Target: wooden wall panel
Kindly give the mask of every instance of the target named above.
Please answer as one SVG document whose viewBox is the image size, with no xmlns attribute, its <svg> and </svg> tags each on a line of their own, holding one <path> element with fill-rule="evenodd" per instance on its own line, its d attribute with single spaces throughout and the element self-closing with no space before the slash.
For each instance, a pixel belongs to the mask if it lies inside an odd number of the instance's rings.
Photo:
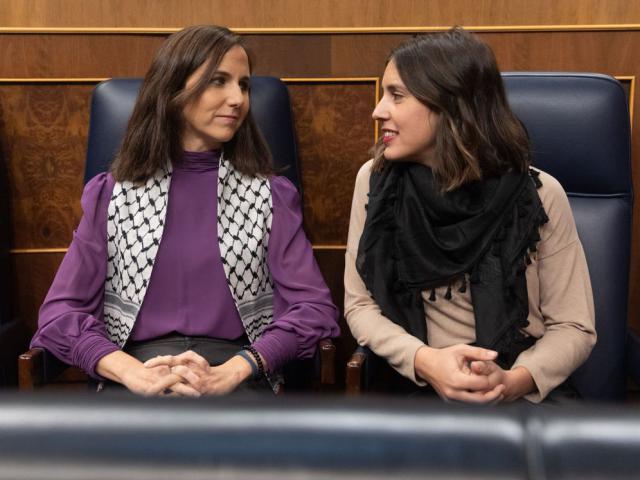
<svg viewBox="0 0 640 480">
<path fill-rule="evenodd" d="M 255 60 L 254 72 L 260 74 L 287 77 L 325 77 L 332 69 L 331 44 L 332 38 L 327 35 L 245 35 L 246 42 Z"/>
<path fill-rule="evenodd" d="M 0 139 L 8 167 L 12 228 L 12 248 L 41 248 L 67 246 L 80 217 L 79 197 L 82 190 L 82 178 L 88 126 L 89 97 L 93 85 L 9 84 L 0 84 Z"/>
<path fill-rule="evenodd" d="M 22 34 L 0 34 L 0 78 L 100 78 L 122 76 L 143 76 L 155 51 L 167 35 L 121 34 L 90 35 Z M 391 48 L 408 38 L 410 34 L 263 35 L 246 34 L 245 38 L 256 59 L 254 73 L 288 77 L 368 77 L 381 75 L 385 60 Z M 480 37 L 491 44 L 503 69 L 537 70 L 588 70 L 621 75 L 634 73 L 640 53 L 635 47 L 640 31 L 620 31 L 616 32 L 534 32 L 480 33 Z"/>
<path fill-rule="evenodd" d="M 0 78 L 104 78 L 120 76 L 143 76 L 146 71 L 155 52 L 167 35 L 50 35 L 12 34 L 2 36 L 0 58 Z"/>
<path fill-rule="evenodd" d="M 464 25 L 530 25 L 640 23 L 640 5 L 637 0 L 540 0 L 533 2 L 526 0 L 457 0 L 453 1 L 431 0 L 322 0 L 311 2 L 299 0 L 166 0 L 159 2 L 155 0 L 103 0 L 91 2 L 84 0 L 4 0 L 0 12 L 0 25 L 12 27 L 178 27 L 191 24 L 212 23 L 248 28 L 369 27 Z"/>
<path fill-rule="evenodd" d="M 8 170 L 13 213 L 12 248 L 66 247 L 80 214 L 80 199 L 90 82 L 78 84 L 58 81 L 46 84 L 18 81 L 0 81 L 0 153 Z M 354 178 L 373 140 L 373 125 L 369 117 L 374 104 L 374 83 L 305 81 L 290 83 L 302 167 L 306 230 L 316 247 L 316 257 L 338 304 L 342 305 L 342 281 L 343 251 Z M 154 52 L 167 34 L 2 34 L 0 28 L 0 79 L 96 78 L 143 75 Z M 372 77 L 381 76 L 389 49 L 410 35 L 406 33 L 248 34 L 245 39 L 257 58 L 255 73 L 287 77 L 320 77 L 328 80 L 338 77 Z M 503 70 L 544 70 L 591 71 L 640 78 L 640 30 L 621 31 L 523 32 L 481 33 L 481 37 L 492 45 Z M 39 307 L 60 260 L 61 254 L 13 254 L 15 311 L 33 328 Z M 631 268 L 630 323 L 640 330 L 640 200 L 636 200 L 634 219 L 634 249 Z M 640 192 L 640 140 L 637 123 L 632 138 L 635 192 Z M 354 13 L 343 21 L 357 23 L 358 18 L 378 18 L 365 8 L 360 17 Z M 345 327 L 340 346 L 345 353 L 353 343 Z M 608 14 L 592 10 L 591 15 L 615 15 L 620 4 L 614 1 Z M 564 18 L 571 16 L 566 3 L 557 2 Z M 390 14 L 387 23 L 401 22 L 402 14 Z M 436 19 L 449 7 L 443 6 L 433 9 Z M 398 0 L 399 5 L 412 5 L 416 9 L 416 2 Z M 32 0 L 34 12 L 43 7 Z M 186 9 L 196 8 L 194 2 L 186 2 Z M 536 18 L 538 8 L 534 5 L 531 18 Z M 583 18 L 577 13 L 572 17 L 575 22 Z M 636 89 L 633 107 L 638 110 Z M 512 24 L 519 18 L 512 12 Z"/>
<path fill-rule="evenodd" d="M 139 77 L 144 76 L 155 52 L 167 35 L 129 34 L 111 34 L 98 35 L 76 34 L 6 34 L 1 36 L 0 65 L 0 78 L 104 78 L 130 76 Z M 332 63 L 331 36 L 323 35 L 270 35 L 246 35 L 245 39 L 254 59 L 254 73 L 293 77 L 321 77 L 330 72 Z"/>
<path fill-rule="evenodd" d="M 492 46 L 502 70 L 547 71 L 590 71 L 618 75 L 633 75 L 638 69 L 639 51 L 635 46 L 640 36 L 640 32 L 627 31 L 623 32 L 531 32 L 479 33 L 480 37 Z M 412 35 L 406 34 L 345 34 L 331 36 L 332 65 L 331 74 L 337 76 L 381 76 L 384 68 L 384 62 L 392 48 Z"/>
<path fill-rule="evenodd" d="M 31 334 L 35 331 L 37 324 L 38 311 L 47 293 L 64 254 L 60 253 L 45 253 L 43 254 L 21 254 L 12 256 L 12 268 L 17 273 L 11 285 L 16 316 L 22 320 Z"/>
<path fill-rule="evenodd" d="M 376 82 L 360 83 L 355 82 L 319 83 L 296 82 L 287 84 L 291 94 L 299 147 L 303 189 L 305 229 L 312 243 L 342 245 L 346 243 L 352 191 L 356 175 L 360 167 L 368 158 L 367 152 L 374 142 L 374 123 L 371 118 L 376 96 Z"/>
</svg>

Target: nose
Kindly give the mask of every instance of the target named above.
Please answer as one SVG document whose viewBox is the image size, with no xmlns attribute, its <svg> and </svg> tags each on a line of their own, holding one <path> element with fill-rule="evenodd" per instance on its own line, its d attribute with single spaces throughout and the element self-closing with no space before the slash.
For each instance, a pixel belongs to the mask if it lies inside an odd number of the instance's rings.
<svg viewBox="0 0 640 480">
<path fill-rule="evenodd" d="M 383 97 L 378 103 L 374 109 L 372 113 L 372 118 L 379 121 L 383 120 L 387 120 L 389 117 L 388 109 L 386 107 L 386 103 Z"/>
<path fill-rule="evenodd" d="M 241 107 L 245 100 L 245 93 L 241 86 L 237 84 L 234 85 L 230 86 L 230 89 L 228 93 L 227 100 L 228 104 L 234 107 Z"/>
</svg>

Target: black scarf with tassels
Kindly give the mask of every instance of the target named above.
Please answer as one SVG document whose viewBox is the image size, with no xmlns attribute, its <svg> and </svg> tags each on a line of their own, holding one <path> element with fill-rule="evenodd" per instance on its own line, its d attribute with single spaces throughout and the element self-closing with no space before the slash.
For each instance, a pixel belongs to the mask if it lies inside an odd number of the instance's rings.
<svg viewBox="0 0 640 480">
<path fill-rule="evenodd" d="M 464 294 L 466 290 L 465 274 L 469 274 L 476 329 L 476 345 L 498 351 L 500 355 L 498 362 L 504 368 L 510 367 L 520 352 L 532 344 L 520 331 L 528 325 L 528 297 L 525 273 L 530 251 L 535 251 L 539 237 L 539 227 L 548 220 L 536 190 L 541 185 L 536 171 L 530 170 L 526 173 L 506 173 L 501 176 L 471 183 L 451 192 L 441 193 L 430 169 L 417 163 L 394 163 L 371 175 L 367 217 L 359 245 L 356 266 L 366 286 L 384 315 L 416 337 L 426 342 L 425 306 L 421 296 L 422 291 L 431 290 L 430 301 L 435 301 L 435 287 L 448 287 L 445 299 L 450 299 L 452 286 Z"/>
</svg>

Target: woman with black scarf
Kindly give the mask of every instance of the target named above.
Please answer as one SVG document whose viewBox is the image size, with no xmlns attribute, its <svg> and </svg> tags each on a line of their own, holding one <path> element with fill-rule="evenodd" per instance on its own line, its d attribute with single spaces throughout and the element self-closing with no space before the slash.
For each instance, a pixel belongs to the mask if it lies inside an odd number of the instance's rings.
<svg viewBox="0 0 640 480">
<path fill-rule="evenodd" d="M 503 83 L 492 50 L 475 36 L 457 27 L 447 32 L 415 37 L 392 50 L 382 79 L 383 95 L 372 115 L 379 123 L 383 135 L 374 148 L 374 158 L 362 167 L 356 180 L 346 256 L 345 287 L 345 316 L 358 343 L 369 347 L 410 382 L 393 381 L 397 390 L 430 391 L 429 386 L 443 399 L 477 403 L 512 401 L 523 397 L 533 402 L 563 397 L 570 389 L 564 380 L 587 358 L 595 342 L 593 301 L 586 261 L 565 192 L 554 178 L 530 167 L 530 149 L 526 131 L 507 104 Z"/>
</svg>

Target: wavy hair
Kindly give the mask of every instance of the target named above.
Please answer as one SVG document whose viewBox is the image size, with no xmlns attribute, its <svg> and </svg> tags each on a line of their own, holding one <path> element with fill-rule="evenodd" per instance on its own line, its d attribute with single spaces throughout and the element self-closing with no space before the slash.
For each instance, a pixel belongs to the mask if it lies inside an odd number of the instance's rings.
<svg viewBox="0 0 640 480">
<path fill-rule="evenodd" d="M 511 171 L 525 172 L 530 163 L 530 145 L 527 131 L 508 105 L 501 75 L 491 48 L 476 36 L 458 27 L 445 32 L 417 36 L 401 44 L 390 53 L 386 64 L 393 61 L 403 82 L 411 94 L 439 116 L 435 132 L 435 164 L 432 169 L 443 191 L 451 191 L 467 183 Z M 385 166 L 384 145 L 380 139 L 373 148 L 374 168 L 379 170 Z"/>
<path fill-rule="evenodd" d="M 157 52 L 143 81 L 119 151 L 110 170 L 117 181 L 144 182 L 169 161 L 180 162 L 183 151 L 181 139 L 184 126 L 183 109 L 191 101 L 197 98 L 204 92 L 223 57 L 233 46 L 240 46 L 247 51 L 239 36 L 224 27 L 202 25 L 188 27 L 168 37 Z M 250 175 L 268 175 L 273 171 L 270 151 L 250 111 L 231 140 L 224 144 L 225 155 L 238 171 Z M 186 80 L 202 65 L 209 61 L 203 74 L 193 88 L 185 89 Z"/>
</svg>

